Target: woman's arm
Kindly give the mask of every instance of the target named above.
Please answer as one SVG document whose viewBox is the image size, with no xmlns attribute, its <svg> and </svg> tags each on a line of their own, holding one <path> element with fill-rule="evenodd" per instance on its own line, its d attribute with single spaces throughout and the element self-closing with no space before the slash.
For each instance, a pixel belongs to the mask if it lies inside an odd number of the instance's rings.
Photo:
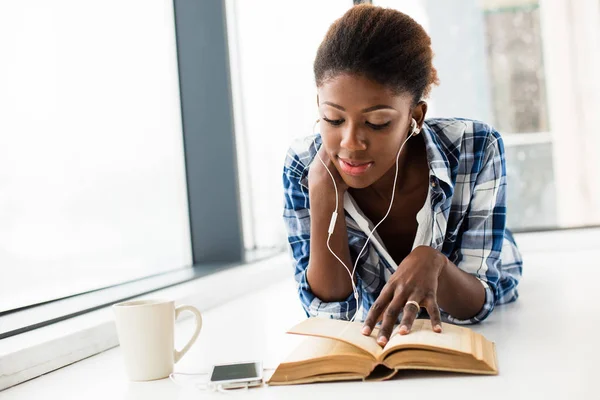
<svg viewBox="0 0 600 400">
<path fill-rule="evenodd" d="M 492 311 L 496 302 L 496 295 L 501 274 L 501 252 L 504 238 L 506 213 L 505 198 L 506 179 L 503 148 L 501 138 L 497 132 L 492 131 L 482 152 L 480 168 L 473 186 L 467 213 L 461 229 L 460 245 L 452 254 L 453 263 L 444 254 L 427 246 L 421 246 L 415 249 L 401 264 L 388 282 L 371 308 L 367 317 L 363 333 L 369 334 L 377 321 L 383 319 L 379 343 L 385 346 L 398 316 L 403 311 L 403 316 L 399 332 L 403 334 L 408 333 L 419 310 L 412 301 L 427 309 L 435 331 L 441 332 L 440 306 L 448 314 L 451 321 L 457 323 L 474 323 L 485 319 Z"/>
<path fill-rule="evenodd" d="M 460 269 L 444 255 L 440 253 L 443 258 L 444 265 L 438 280 L 437 300 L 439 307 L 449 314 L 460 320 L 466 320 L 478 314 L 483 307 L 486 299 L 485 289 L 480 280 L 476 277 Z"/>
<path fill-rule="evenodd" d="M 328 230 L 332 214 L 335 209 L 335 191 L 320 185 L 309 184 L 309 192 L 311 208 L 311 232 L 310 255 L 307 277 L 313 293 L 322 300 L 328 302 L 345 300 L 353 291 L 349 272 L 329 250 L 327 246 Z M 334 232 L 329 240 L 329 245 L 331 249 L 344 263 L 351 272 L 353 267 L 349 251 L 348 239 L 343 207 L 341 209 L 336 221 Z M 338 198 L 339 204 L 343 206 L 343 193 L 339 193 Z"/>
<path fill-rule="evenodd" d="M 329 225 L 336 206 L 336 192 L 330 176 L 319 159 L 315 158 L 309 172 L 309 193 L 311 209 L 311 233 L 310 256 L 307 274 L 308 281 L 314 294 L 321 299 L 328 302 L 345 300 L 353 291 L 349 273 L 346 267 L 352 272 L 353 267 L 349 250 L 347 230 L 344 214 L 343 199 L 347 187 L 322 147 L 319 154 L 336 180 L 337 190 L 338 214 L 333 233 L 329 239 L 329 245 L 331 249 L 340 260 L 334 256 L 327 246 Z M 342 265 L 340 259 L 347 266 Z"/>
<path fill-rule="evenodd" d="M 319 179 L 317 164 L 321 162 L 315 157 L 309 173 L 309 190 L 300 183 L 307 168 L 302 161 L 311 158 L 303 143 L 291 148 L 287 155 L 283 173 L 284 205 L 283 215 L 289 243 L 294 260 L 295 278 L 298 284 L 298 294 L 307 316 L 340 319 L 351 319 L 358 307 L 352 293 L 352 287 L 348 273 L 338 260 L 329 253 L 326 243 L 331 215 L 335 208 L 335 193 L 331 179 L 325 169 L 320 171 L 327 174 L 320 184 L 316 184 Z M 351 268 L 343 206 L 343 194 L 346 190 L 344 182 L 340 182 L 338 186 L 339 196 L 339 214 L 330 243 L 333 251 Z M 337 172 L 332 165 L 332 172 Z M 296 154 L 295 147 L 300 148 Z M 357 277 L 357 283 L 361 280 Z"/>
</svg>

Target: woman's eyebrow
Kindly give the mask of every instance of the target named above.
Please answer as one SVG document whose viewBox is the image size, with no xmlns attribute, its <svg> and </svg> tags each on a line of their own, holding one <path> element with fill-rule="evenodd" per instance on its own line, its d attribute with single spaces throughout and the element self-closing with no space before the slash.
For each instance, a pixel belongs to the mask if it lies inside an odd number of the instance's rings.
<svg viewBox="0 0 600 400">
<path fill-rule="evenodd" d="M 393 107 L 385 105 L 376 105 L 362 110 L 361 112 L 363 113 L 367 113 L 383 109 L 388 109 L 395 110 Z"/>
<path fill-rule="evenodd" d="M 363 113 L 367 113 L 383 109 L 389 109 L 396 110 L 392 107 L 387 105 L 374 105 L 376 106 L 369 107 L 360 111 Z M 337 104 L 326 101 L 325 100 L 322 104 L 331 106 L 342 111 L 346 111 L 345 108 Z"/>
<path fill-rule="evenodd" d="M 331 106 L 342 111 L 346 111 L 344 107 L 341 106 L 334 103 L 328 102 L 329 101 L 324 101 L 322 104 Z"/>
</svg>

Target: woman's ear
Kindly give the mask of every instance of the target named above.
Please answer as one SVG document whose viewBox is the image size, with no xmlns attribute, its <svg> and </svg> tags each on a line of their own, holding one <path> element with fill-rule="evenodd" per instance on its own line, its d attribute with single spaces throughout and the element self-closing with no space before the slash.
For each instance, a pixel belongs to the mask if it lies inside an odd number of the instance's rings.
<svg viewBox="0 0 600 400">
<path fill-rule="evenodd" d="M 412 118 L 414 118 L 417 122 L 418 128 L 422 128 L 428 108 L 428 104 L 424 101 L 420 101 L 414 108 L 412 114 Z"/>
</svg>

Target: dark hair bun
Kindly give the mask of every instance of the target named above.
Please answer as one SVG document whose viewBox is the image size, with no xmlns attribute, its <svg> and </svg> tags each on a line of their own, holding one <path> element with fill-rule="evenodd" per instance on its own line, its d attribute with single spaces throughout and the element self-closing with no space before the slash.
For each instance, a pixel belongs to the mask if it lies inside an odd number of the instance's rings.
<svg viewBox="0 0 600 400">
<path fill-rule="evenodd" d="M 325 81 L 343 73 L 349 73 L 362 75 L 388 87 L 396 94 L 411 93 L 415 104 L 421 99 L 428 96 L 431 86 L 438 83 L 437 71 L 432 64 L 433 53 L 431 47 L 431 39 L 420 24 L 407 15 L 395 10 L 363 4 L 353 7 L 332 24 L 318 50 L 314 65 L 314 72 L 317 86 L 321 86 Z"/>
</svg>

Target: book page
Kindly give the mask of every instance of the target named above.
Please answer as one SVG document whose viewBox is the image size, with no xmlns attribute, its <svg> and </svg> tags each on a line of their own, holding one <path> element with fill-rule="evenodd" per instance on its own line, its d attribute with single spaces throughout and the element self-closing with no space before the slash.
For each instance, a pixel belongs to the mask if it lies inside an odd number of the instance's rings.
<svg viewBox="0 0 600 400">
<path fill-rule="evenodd" d="M 290 329 L 288 333 L 329 338 L 335 339 L 355 346 L 365 351 L 371 355 L 377 360 L 384 350 L 376 342 L 376 334 L 379 330 L 374 330 L 370 336 L 364 336 L 361 332 L 363 324 L 359 322 L 351 322 L 339 320 L 320 318 L 309 318 Z"/>
<path fill-rule="evenodd" d="M 442 349 L 469 354 L 473 354 L 472 337 L 472 330 L 451 324 L 442 323 L 442 333 L 437 333 L 432 330 L 431 321 L 426 319 L 419 319 L 414 322 L 410 333 L 406 335 L 401 335 L 397 333 L 398 326 L 394 328 L 393 333 L 388 344 L 384 347 L 382 357 L 399 348 L 410 347 L 425 347 Z"/>
<path fill-rule="evenodd" d="M 335 339 L 313 336 L 305 338 L 299 346 L 287 357 L 286 362 L 300 362 L 335 356 L 339 356 L 343 355 L 348 356 L 352 356 L 371 359 L 371 355 L 362 350 L 357 347 Z"/>
</svg>

